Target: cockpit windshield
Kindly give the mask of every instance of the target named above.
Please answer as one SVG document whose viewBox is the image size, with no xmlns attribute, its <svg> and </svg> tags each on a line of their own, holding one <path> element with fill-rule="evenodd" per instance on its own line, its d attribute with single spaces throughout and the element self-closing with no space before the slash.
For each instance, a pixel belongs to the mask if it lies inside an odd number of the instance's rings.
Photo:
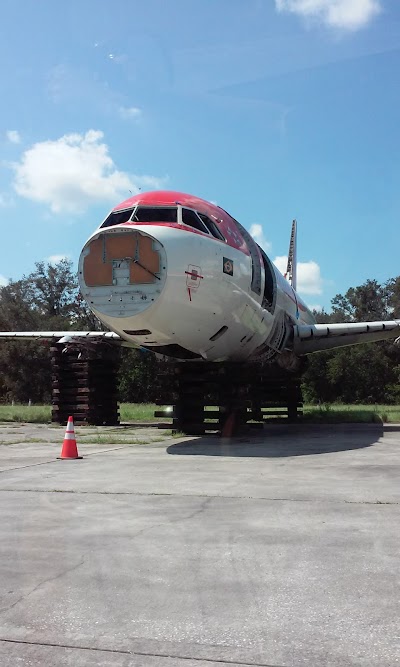
<svg viewBox="0 0 400 667">
<path fill-rule="evenodd" d="M 177 223 L 177 207 L 152 207 L 138 206 L 134 211 L 132 219 L 133 222 L 141 222 L 145 223 L 150 222 L 162 222 Z"/>
<path fill-rule="evenodd" d="M 113 226 L 127 222 L 132 220 L 132 222 L 149 223 L 154 222 L 177 223 L 177 207 L 156 207 L 136 206 L 135 208 L 131 208 L 119 211 L 115 211 L 111 213 L 102 224 L 100 228 Z"/>
<path fill-rule="evenodd" d="M 109 227 L 124 223 L 128 221 L 131 217 L 132 213 L 134 209 L 130 207 L 129 209 L 121 210 L 112 212 L 101 225 L 101 228 L 105 227 Z"/>
<path fill-rule="evenodd" d="M 135 207 L 111 212 L 103 223 L 100 228 L 113 226 L 131 221 L 133 223 L 182 223 L 198 230 L 206 234 L 211 234 L 215 238 L 225 242 L 225 238 L 215 222 L 205 214 L 182 206 L 180 217 L 178 214 L 178 207 L 174 206 L 144 206 L 138 205 Z"/>
</svg>

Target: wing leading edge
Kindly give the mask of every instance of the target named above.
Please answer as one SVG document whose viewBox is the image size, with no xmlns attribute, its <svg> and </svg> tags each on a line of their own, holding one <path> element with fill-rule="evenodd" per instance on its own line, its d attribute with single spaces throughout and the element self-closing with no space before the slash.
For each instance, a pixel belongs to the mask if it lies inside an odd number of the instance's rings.
<svg viewBox="0 0 400 667">
<path fill-rule="evenodd" d="M 293 350 L 296 355 L 300 356 L 319 351 L 350 345 L 376 341 L 400 337 L 400 320 L 394 320 L 392 321 L 362 322 L 358 323 L 321 324 L 301 325 L 296 325 L 294 328 Z M 400 338 L 395 341 L 400 342 Z"/>
<path fill-rule="evenodd" d="M 119 335 L 114 332 L 108 331 L 104 332 L 100 331 L 22 331 L 20 332 L 0 332 L 0 339 L 7 340 L 28 340 L 33 341 L 37 340 L 52 341 L 60 343 L 83 343 L 88 342 L 92 343 L 101 342 L 107 342 L 129 347 L 133 347 L 133 345 L 122 339 Z"/>
</svg>

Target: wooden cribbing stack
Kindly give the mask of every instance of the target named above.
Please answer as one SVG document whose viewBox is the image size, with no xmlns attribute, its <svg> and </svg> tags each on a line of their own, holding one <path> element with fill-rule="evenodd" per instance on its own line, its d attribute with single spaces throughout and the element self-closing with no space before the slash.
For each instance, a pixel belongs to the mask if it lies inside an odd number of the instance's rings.
<svg viewBox="0 0 400 667">
<path fill-rule="evenodd" d="M 106 343 L 97 343 L 88 349 L 71 346 L 55 345 L 50 348 L 52 359 L 52 422 L 66 423 L 69 416 L 73 415 L 75 424 L 112 425 L 119 424 L 119 411 L 117 393 L 117 372 L 119 364 L 119 350 L 111 347 Z"/>
<path fill-rule="evenodd" d="M 159 391 L 157 404 L 173 406 L 171 410 L 157 410 L 154 416 L 172 419 L 171 421 L 160 424 L 160 428 L 168 428 L 188 434 L 197 435 L 212 431 L 224 432 L 224 427 L 228 419 L 232 420 L 233 414 L 236 428 L 250 421 L 263 422 L 271 419 L 295 422 L 302 414 L 302 400 L 300 377 L 284 371 L 276 365 L 255 363 L 224 362 L 218 363 L 196 362 L 160 362 Z M 207 410 L 206 406 L 215 406 Z"/>
</svg>

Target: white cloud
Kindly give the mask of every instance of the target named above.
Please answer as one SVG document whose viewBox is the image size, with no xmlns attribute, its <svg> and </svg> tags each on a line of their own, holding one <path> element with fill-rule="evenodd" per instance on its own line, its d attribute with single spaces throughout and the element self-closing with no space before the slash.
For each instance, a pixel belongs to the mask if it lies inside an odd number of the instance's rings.
<svg viewBox="0 0 400 667">
<path fill-rule="evenodd" d="M 323 309 L 322 305 L 318 304 L 308 304 L 309 309 L 312 311 L 314 311 L 321 312 Z"/>
<path fill-rule="evenodd" d="M 90 205 L 104 202 L 115 203 L 137 193 L 142 189 L 156 189 L 162 187 L 163 180 L 152 176 L 137 176 L 118 170 L 110 156 L 107 144 L 102 142 L 103 132 L 90 129 L 84 134 L 70 134 L 53 141 L 49 140 L 37 143 L 23 153 L 21 161 L 13 165 L 15 176 L 13 185 L 15 190 L 20 196 L 50 206 L 51 211 L 55 213 L 65 212 L 80 213 Z"/>
<path fill-rule="evenodd" d="M 273 261 L 273 262 L 278 269 L 282 274 L 285 274 L 287 266 L 287 256 L 277 256 Z"/>
<path fill-rule="evenodd" d="M 2 286 L 6 286 L 8 284 L 8 280 L 4 276 L 0 274 L 0 287 Z"/>
<path fill-rule="evenodd" d="M 46 258 L 47 262 L 50 264 L 56 264 L 63 260 L 69 259 L 71 257 L 67 254 L 55 254 Z"/>
<path fill-rule="evenodd" d="M 280 12 L 287 12 L 295 14 L 307 19 L 316 20 L 330 27 L 352 31 L 357 30 L 365 26 L 377 15 L 381 12 L 382 8 L 380 0 L 275 0 L 276 9 Z"/>
<path fill-rule="evenodd" d="M 258 244 L 267 252 L 271 249 L 271 245 L 269 241 L 265 238 L 262 226 L 259 224 L 252 224 L 249 231 L 251 235 Z"/>
<path fill-rule="evenodd" d="M 20 144 L 21 142 L 21 137 L 18 131 L 16 130 L 9 130 L 6 132 L 6 136 L 8 140 L 8 141 L 14 144 Z"/>
<path fill-rule="evenodd" d="M 123 106 L 119 108 L 119 116 L 125 120 L 138 120 L 141 115 L 142 115 L 142 111 L 140 108 L 136 107 L 123 107 Z"/>
<path fill-rule="evenodd" d="M 322 279 L 319 265 L 315 261 L 311 260 L 310 261 L 297 263 L 297 291 L 303 294 L 307 294 L 318 295 L 322 294 Z M 287 263 L 287 256 L 278 256 L 273 261 L 275 265 L 282 274 L 286 273 Z"/>
</svg>

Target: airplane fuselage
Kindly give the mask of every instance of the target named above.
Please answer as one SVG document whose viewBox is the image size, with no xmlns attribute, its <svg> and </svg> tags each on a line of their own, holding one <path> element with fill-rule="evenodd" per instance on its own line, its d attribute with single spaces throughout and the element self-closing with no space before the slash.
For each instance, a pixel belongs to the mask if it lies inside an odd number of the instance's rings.
<svg viewBox="0 0 400 667">
<path fill-rule="evenodd" d="M 313 315 L 295 291 L 245 229 L 223 209 L 204 200 L 177 192 L 150 192 L 135 196 L 118 205 L 88 240 L 82 251 L 79 262 L 80 291 L 95 315 L 110 329 L 132 344 L 178 359 L 203 359 L 211 361 L 257 359 L 269 359 L 283 352 L 295 324 L 310 324 L 314 322 Z"/>
</svg>

